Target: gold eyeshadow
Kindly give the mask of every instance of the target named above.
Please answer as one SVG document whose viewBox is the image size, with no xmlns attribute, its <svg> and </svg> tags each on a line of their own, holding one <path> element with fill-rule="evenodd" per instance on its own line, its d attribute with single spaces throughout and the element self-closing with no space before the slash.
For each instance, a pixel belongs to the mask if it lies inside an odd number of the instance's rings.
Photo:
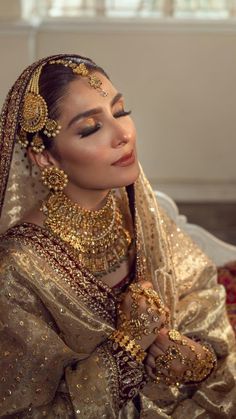
<svg viewBox="0 0 236 419">
<path fill-rule="evenodd" d="M 90 128 L 96 125 L 96 122 L 94 118 L 88 118 L 85 120 L 80 122 L 79 126 L 81 129 L 85 129 Z"/>
</svg>

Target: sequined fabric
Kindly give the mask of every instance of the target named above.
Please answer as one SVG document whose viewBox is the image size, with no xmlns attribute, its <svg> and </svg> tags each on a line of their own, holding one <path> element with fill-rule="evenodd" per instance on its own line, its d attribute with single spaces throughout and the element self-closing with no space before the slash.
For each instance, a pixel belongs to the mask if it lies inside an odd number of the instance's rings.
<svg viewBox="0 0 236 419">
<path fill-rule="evenodd" d="M 120 397 L 119 392 L 122 386 L 118 379 L 126 374 L 118 370 L 114 355 L 105 343 L 114 326 L 114 297 L 107 286 L 74 265 L 73 255 L 55 239 L 50 238 L 43 229 L 27 224 L 12 228 L 2 237 L 1 254 L 1 317 L 3 344 L 1 350 L 3 362 L 2 395 L 1 415 L 8 413 L 13 417 L 55 417 L 53 412 L 64 408 L 64 417 L 144 418 L 183 418 L 189 413 L 190 417 L 215 418 L 234 418 L 236 410 L 235 384 L 236 370 L 234 336 L 225 313 L 225 297 L 224 288 L 216 283 L 216 271 L 211 262 L 168 218 L 157 206 L 147 182 L 142 174 L 135 185 L 140 224 L 139 241 L 143 240 L 143 247 L 148 263 L 148 270 L 152 272 L 154 286 L 158 288 L 164 301 L 171 302 L 173 326 L 188 336 L 195 335 L 211 344 L 220 360 L 218 368 L 206 381 L 199 385 L 177 389 L 149 382 L 141 389 L 140 372 L 136 375 L 137 385 L 133 390 L 132 401 L 123 399 L 123 408 L 116 410 Z M 77 279 L 71 282 L 67 279 L 76 271 Z M 146 226 L 146 221 L 152 223 L 152 233 Z M 13 412 L 22 411 L 21 416 Z M 172 281 L 172 289 L 167 285 Z"/>
<path fill-rule="evenodd" d="M 138 379 L 140 385 L 143 380 L 143 368 L 136 364 L 130 359 L 122 360 L 124 356 L 123 351 L 117 356 L 117 350 L 112 353 L 112 349 L 107 342 L 107 338 L 113 329 L 110 324 L 111 312 L 111 295 L 104 285 L 99 291 L 99 285 L 92 284 L 92 278 L 78 275 L 76 280 L 67 281 L 71 276 L 70 261 L 54 264 L 52 269 L 47 259 L 52 257 L 50 246 L 44 239 L 44 250 L 39 257 L 35 256 L 34 242 L 27 240 L 21 240 L 15 228 L 6 235 L 5 242 L 9 245 L 2 247 L 1 277 L 2 281 L 1 296 L 1 320 L 3 327 L 1 335 L 1 351 L 3 356 L 1 366 L 2 373 L 0 395 L 0 412 L 4 415 L 23 410 L 28 416 L 33 407 L 42 406 L 53 398 L 58 403 L 57 387 L 64 383 L 64 374 L 66 378 L 66 391 L 74 400 L 73 405 L 79 406 L 77 410 L 81 410 L 81 417 L 86 417 L 88 404 L 94 403 L 102 409 L 107 405 L 106 410 L 115 417 L 120 400 L 122 386 L 118 385 L 118 392 L 110 392 L 111 375 L 100 355 L 102 350 L 107 352 L 113 360 L 114 367 L 114 379 L 119 382 L 120 376 L 126 372 L 126 381 L 130 373 Z M 103 317 L 105 308 L 98 314 L 106 300 L 107 323 Z M 54 254 L 55 259 L 60 255 L 55 247 Z M 64 271 L 58 267 L 63 263 Z M 33 229 L 32 233 L 37 236 L 37 231 Z M 76 402 L 72 396 L 76 394 Z M 130 361 L 130 368 L 126 367 Z M 120 369 L 117 375 L 118 364 Z"/>
<path fill-rule="evenodd" d="M 142 231 L 147 259 L 152 273 L 153 284 L 171 310 L 173 327 L 189 337 L 194 336 L 211 344 L 218 358 L 218 367 L 207 380 L 199 385 L 182 387 L 178 390 L 151 383 L 147 384 L 141 395 L 141 417 L 154 418 L 166 418 L 183 419 L 187 417 L 196 418 L 236 418 L 236 350 L 234 333 L 228 319 L 225 306 L 225 290 L 223 286 L 217 283 L 217 271 L 212 261 L 208 259 L 186 234 L 179 229 L 158 206 L 150 186 L 142 172 L 136 186 L 137 192 L 137 205 L 142 223 Z"/>
<path fill-rule="evenodd" d="M 110 346 L 109 335 L 115 328 L 116 296 L 111 289 L 79 265 L 68 247 L 45 230 L 29 224 L 14 227 L 1 237 L 0 258 L 0 417 L 41 419 L 43 417 L 52 418 L 114 418 L 125 419 L 148 418 L 198 419 L 236 418 L 236 360 L 235 339 L 225 311 L 225 288 L 217 283 L 215 266 L 185 234 L 181 232 L 159 207 L 150 186 L 142 171 L 134 187 L 130 185 L 127 189 L 134 225 L 136 248 L 136 260 L 133 280 L 150 279 L 163 300 L 170 310 L 172 326 L 189 336 L 193 335 L 211 344 L 218 358 L 218 367 L 207 380 L 199 385 L 182 387 L 178 389 L 151 382 L 146 383 L 142 365 L 138 366 L 128 357 L 119 358 L 119 350 Z M 1 232 L 18 221 L 23 211 L 43 199 L 46 192 L 40 185 L 39 174 L 28 165 L 25 155 L 15 142 L 19 119 L 19 111 L 26 86 L 34 70 L 42 63 L 48 60 L 67 57 L 58 55 L 35 63 L 23 72 L 9 93 L 2 111 L 0 124 L 0 188 Z"/>
</svg>

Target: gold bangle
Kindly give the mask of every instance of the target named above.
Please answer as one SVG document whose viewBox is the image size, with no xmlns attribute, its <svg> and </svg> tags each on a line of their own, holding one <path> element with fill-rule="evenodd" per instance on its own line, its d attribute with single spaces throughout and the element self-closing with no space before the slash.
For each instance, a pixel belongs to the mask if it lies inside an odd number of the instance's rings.
<svg viewBox="0 0 236 419">
<path fill-rule="evenodd" d="M 119 330 L 116 330 L 111 334 L 110 339 L 114 341 L 120 346 L 123 348 L 133 356 L 137 362 L 142 363 L 144 359 L 146 356 L 146 352 L 142 349 L 140 345 L 135 342 L 135 341 L 130 339 L 124 332 Z"/>
</svg>

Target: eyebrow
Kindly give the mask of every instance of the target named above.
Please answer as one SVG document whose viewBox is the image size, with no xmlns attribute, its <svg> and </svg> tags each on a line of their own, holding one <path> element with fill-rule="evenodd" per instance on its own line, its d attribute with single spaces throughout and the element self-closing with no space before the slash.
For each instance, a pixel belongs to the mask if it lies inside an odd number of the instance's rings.
<svg viewBox="0 0 236 419">
<path fill-rule="evenodd" d="M 84 112 L 78 114 L 72 118 L 68 124 L 67 129 L 71 127 L 74 123 L 81 119 L 98 113 L 101 112 L 102 107 L 97 107 Z M 117 93 L 113 98 L 110 103 L 111 108 L 113 105 L 118 102 L 121 97 L 123 96 L 122 93 Z"/>
</svg>

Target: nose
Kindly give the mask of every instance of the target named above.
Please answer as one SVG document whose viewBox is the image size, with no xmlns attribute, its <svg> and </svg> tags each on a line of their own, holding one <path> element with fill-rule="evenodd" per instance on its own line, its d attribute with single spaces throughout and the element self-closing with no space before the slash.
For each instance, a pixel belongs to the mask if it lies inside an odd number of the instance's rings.
<svg viewBox="0 0 236 419">
<path fill-rule="evenodd" d="M 114 121 L 115 123 L 115 127 L 113 124 L 112 137 L 112 147 L 116 148 L 121 147 L 128 143 L 131 139 L 132 135 L 130 131 L 125 127 L 122 126 L 118 121 Z"/>
</svg>

